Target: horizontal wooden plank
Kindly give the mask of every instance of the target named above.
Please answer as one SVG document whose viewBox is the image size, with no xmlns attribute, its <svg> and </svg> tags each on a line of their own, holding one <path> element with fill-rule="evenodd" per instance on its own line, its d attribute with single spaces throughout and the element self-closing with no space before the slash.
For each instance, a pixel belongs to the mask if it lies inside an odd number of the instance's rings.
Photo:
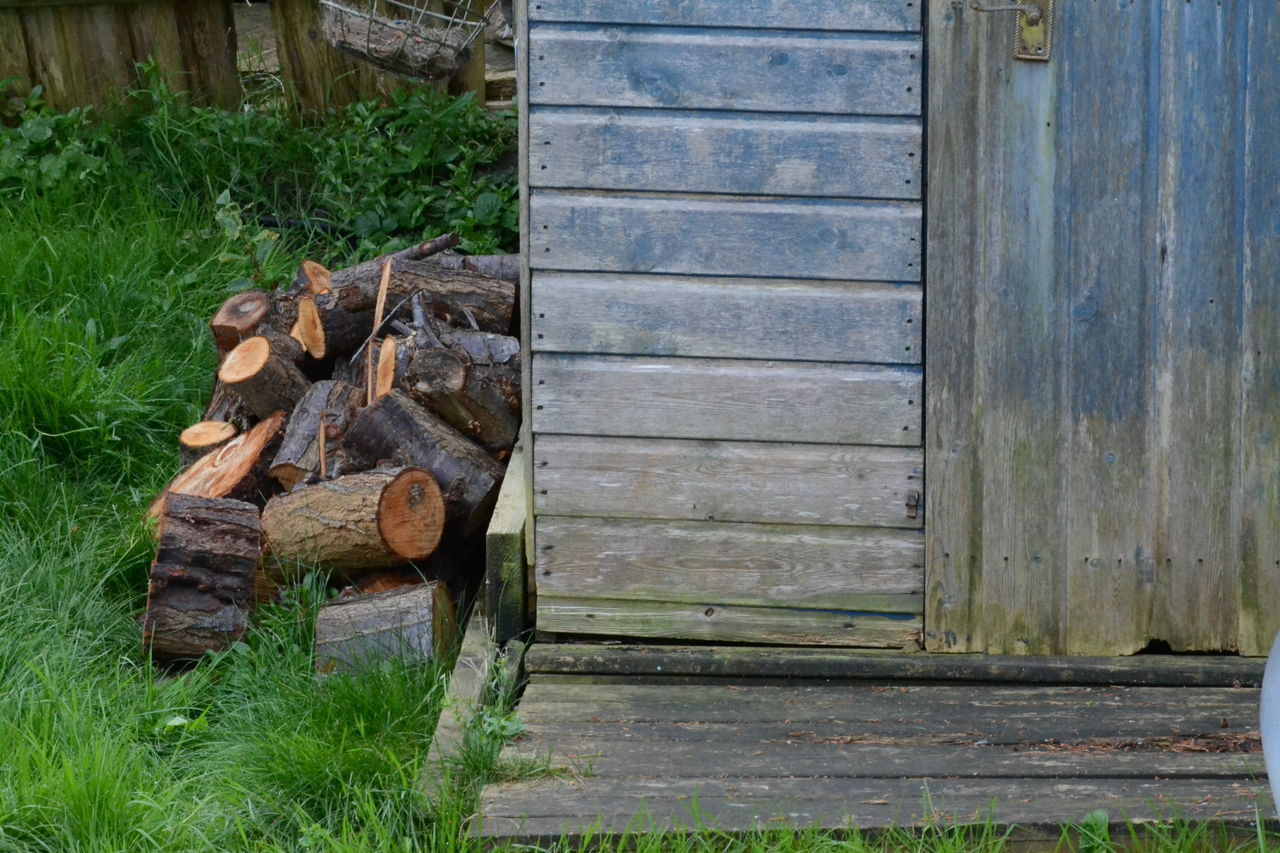
<svg viewBox="0 0 1280 853">
<path fill-rule="evenodd" d="M 536 574 L 539 596 L 674 601 L 696 604 L 710 601 L 724 604 L 801 607 L 918 614 L 922 611 L 923 539 L 921 532 L 692 522 L 624 521 L 540 517 L 537 523 Z"/>
<path fill-rule="evenodd" d="M 921 212 L 918 202 L 784 201 L 751 198 L 645 197 L 541 190 L 532 192 L 530 200 L 530 266 L 534 269 L 739 276 L 797 276 L 840 281 L 918 282 L 920 278 Z M 916 357 L 904 351 L 904 360 Z"/>
<path fill-rule="evenodd" d="M 931 743 L 1019 743 L 1011 737 L 1073 741 L 1090 738 L 1140 738 L 1257 733 L 1257 690 L 1208 688 L 1088 688 L 1084 686 L 995 686 L 928 684 L 901 685 L 862 683 L 804 684 L 696 683 L 610 683 L 607 690 L 581 676 L 534 675 L 520 707 L 527 719 L 541 722 L 572 721 L 690 722 L 784 722 L 819 725 L 816 740 L 831 740 L 836 722 L 846 726 L 840 742 L 857 742 L 861 739 L 929 738 Z"/>
<path fill-rule="evenodd" d="M 908 493 L 922 489 L 923 459 L 920 449 L 877 447 L 540 435 L 536 438 L 535 509 L 539 514 L 552 515 L 915 528 L 923 526 L 923 517 L 909 518 L 906 508 Z"/>
<path fill-rule="evenodd" d="M 922 135 L 920 120 L 880 119 L 588 109 L 562 109 L 537 107 L 530 116 L 529 171 L 531 186 L 622 190 L 891 199 L 920 199 Z"/>
<path fill-rule="evenodd" d="M 906 364 L 919 363 L 922 353 L 921 288 L 909 285 L 606 274 L 538 272 L 532 279 L 533 350 L 629 355 L 734 358 Z"/>
<path fill-rule="evenodd" d="M 159 4 L 162 0 L 0 0 L 0 9 L 17 9 L 30 10 L 54 7 L 79 6 L 94 6 L 135 5 L 145 3 L 154 3 Z"/>
<path fill-rule="evenodd" d="M 530 26 L 530 105 L 604 106 L 839 114 L 918 116 L 921 112 L 922 51 L 919 37 L 807 32 L 724 30 L 558 24 L 535 24 Z"/>
<path fill-rule="evenodd" d="M 979 746 L 854 744 L 834 744 L 784 740 L 759 741 L 735 736 L 730 728 L 716 730 L 725 738 L 700 741 L 649 741 L 611 737 L 591 737 L 566 733 L 522 737 L 505 748 L 503 758 L 509 761 L 548 761 L 557 769 L 609 778 L 656 776 L 671 778 L 714 777 L 718 778 L 806 776 L 848 779 L 923 776 L 985 778 L 1248 778 L 1266 773 L 1261 754 L 1155 751 L 1126 751 L 1119 749 L 993 745 Z M 732 756 L 732 760 L 709 766 L 708 755 Z"/>
<path fill-rule="evenodd" d="M 1118 658 L 1005 656 L 964 654 L 906 656 L 880 651 L 694 646 L 623 646 L 539 643 L 531 647 L 526 663 L 531 673 L 692 677 L 773 677 L 831 679 L 932 680 L 1132 686 L 1203 687 L 1260 687 L 1264 660 L 1218 656 L 1148 655 Z"/>
<path fill-rule="evenodd" d="M 914 647 L 922 625 L 918 616 L 777 607 L 757 607 L 725 605 L 712 601 L 696 604 L 661 601 L 632 601 L 609 599 L 562 598 L 545 595 L 540 589 L 537 600 L 537 630 L 561 634 L 699 640 L 717 642 L 738 642 L 890 648 Z"/>
<path fill-rule="evenodd" d="M 563 355 L 544 353 L 533 356 L 533 428 L 536 433 L 603 435 L 914 446 L 920 443 L 920 369 L 817 363 Z"/>
<path fill-rule="evenodd" d="M 593 779 L 518 781 L 488 788 L 481 800 L 478 834 L 552 842 L 605 834 L 709 828 L 730 832 L 798 826 L 857 827 L 864 832 L 880 829 L 992 822 L 997 826 L 1039 827 L 1050 830 L 1060 824 L 1076 824 L 1092 811 L 1104 809 L 1116 823 L 1116 837 L 1127 838 L 1126 820 L 1140 823 L 1155 820 L 1211 820 L 1250 825 L 1255 821 L 1255 808 L 1265 796 L 1265 782 L 1239 779 L 989 779 L 925 779 L 863 780 L 808 778 L 717 779 L 713 778 L 669 779 L 665 778 Z"/>
<path fill-rule="evenodd" d="M 620 3 L 615 0 L 538 0 L 529 4 L 529 19 L 534 22 L 548 21 L 722 27 L 766 27 L 811 30 L 919 31 L 921 2 L 915 0 L 746 0 L 690 3 L 685 0 L 647 0 L 643 3 Z"/>
</svg>

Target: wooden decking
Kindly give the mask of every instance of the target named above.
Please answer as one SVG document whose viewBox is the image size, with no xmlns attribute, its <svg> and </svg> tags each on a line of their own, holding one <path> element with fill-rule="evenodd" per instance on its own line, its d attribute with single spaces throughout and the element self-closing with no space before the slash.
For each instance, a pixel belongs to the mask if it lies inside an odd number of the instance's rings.
<svg viewBox="0 0 1280 853">
<path fill-rule="evenodd" d="M 739 675 L 705 676 L 718 659 L 721 672 L 761 671 L 761 653 L 785 667 L 787 653 L 750 650 L 725 654 L 696 649 L 635 651 L 537 646 L 530 652 L 530 681 L 518 710 L 527 733 L 505 751 L 507 761 L 537 760 L 557 772 L 492 785 L 485 791 L 475 831 L 487 837 L 532 841 L 594 833 L 710 827 L 731 831 L 780 826 L 858 827 L 865 830 L 984 820 L 1050 832 L 1101 807 L 1116 821 L 1179 817 L 1247 824 L 1272 813 L 1256 731 L 1258 692 L 1255 685 L 1261 664 L 1237 660 L 1197 663 L 1152 659 L 1146 670 L 1127 662 L 1113 669 L 1111 678 L 1129 686 L 1106 685 L 1105 661 L 1078 661 L 1072 666 L 1023 664 L 1023 676 L 1057 683 L 995 683 L 984 680 L 921 681 L 923 656 L 896 656 L 917 678 L 774 679 Z M 894 656 L 845 655 L 845 673 L 880 671 Z M 970 659 L 969 678 L 989 678 L 990 664 Z M 945 661 L 951 679 L 966 678 L 965 661 Z M 649 675 L 606 674 L 644 661 Z M 796 670 L 813 669 L 813 652 L 795 655 Z M 1195 687 L 1145 685 L 1175 683 L 1179 665 Z"/>
</svg>

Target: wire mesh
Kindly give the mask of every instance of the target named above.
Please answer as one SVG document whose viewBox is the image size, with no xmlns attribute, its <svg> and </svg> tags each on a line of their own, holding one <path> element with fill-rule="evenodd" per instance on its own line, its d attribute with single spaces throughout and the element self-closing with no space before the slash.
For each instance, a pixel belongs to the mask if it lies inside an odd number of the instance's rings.
<svg viewBox="0 0 1280 853">
<path fill-rule="evenodd" d="M 319 0 L 322 12 L 321 23 L 326 38 L 334 47 L 381 69 L 405 76 L 433 82 L 449 79 L 469 60 L 473 43 L 481 37 L 489 14 L 484 0 L 324 0 Z"/>
</svg>

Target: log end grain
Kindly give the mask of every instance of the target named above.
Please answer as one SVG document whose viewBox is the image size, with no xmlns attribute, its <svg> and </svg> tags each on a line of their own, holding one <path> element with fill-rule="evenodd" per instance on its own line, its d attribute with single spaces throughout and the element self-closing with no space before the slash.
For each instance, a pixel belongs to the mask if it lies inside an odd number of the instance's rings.
<svg viewBox="0 0 1280 853">
<path fill-rule="evenodd" d="M 308 295 L 300 298 L 297 304 L 297 319 L 291 334 L 302 346 L 309 356 L 317 360 L 323 360 L 327 353 L 325 330 L 313 296 Z"/>
<path fill-rule="evenodd" d="M 227 356 L 218 372 L 218 380 L 233 385 L 258 374 L 267 363 L 271 355 L 271 345 L 267 338 L 262 336 L 253 336 L 239 343 Z"/>
<path fill-rule="evenodd" d="M 245 339 L 253 335 L 255 329 L 269 314 L 271 307 L 270 299 L 265 292 L 258 290 L 247 290 L 228 299 L 218 310 L 210 322 L 210 327 L 219 353 L 226 353 L 233 349 Z"/>
<path fill-rule="evenodd" d="M 301 264 L 299 272 L 294 282 L 295 286 L 313 295 L 320 295 L 332 292 L 331 279 L 331 272 L 319 263 L 305 259 Z"/>
<path fill-rule="evenodd" d="M 430 473 L 420 468 L 406 468 L 386 485 L 379 498 L 377 512 L 379 533 L 388 549 L 409 561 L 423 560 L 434 553 L 440 542 L 445 525 L 446 512 L 442 493 L 437 483 Z"/>
<path fill-rule="evenodd" d="M 183 448 L 195 450 L 208 449 L 222 444 L 235 437 L 238 431 L 234 425 L 225 421 L 217 420 L 206 420 L 194 424 L 183 430 L 179 437 L 179 442 Z"/>
</svg>

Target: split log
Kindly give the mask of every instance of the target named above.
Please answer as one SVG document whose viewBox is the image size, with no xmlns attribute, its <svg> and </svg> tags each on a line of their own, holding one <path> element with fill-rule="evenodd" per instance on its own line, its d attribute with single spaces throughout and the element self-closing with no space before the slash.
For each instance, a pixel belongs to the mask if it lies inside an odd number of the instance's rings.
<svg viewBox="0 0 1280 853">
<path fill-rule="evenodd" d="M 428 265 L 443 270 L 465 270 L 518 284 L 520 275 L 520 254 L 470 255 L 459 255 L 451 253 L 442 253 L 433 256 L 427 261 Z"/>
<path fill-rule="evenodd" d="M 313 385 L 294 409 L 283 441 L 270 467 L 270 474 L 287 490 L 292 490 L 309 478 L 320 474 L 321 438 L 323 433 L 323 450 L 326 460 L 332 460 L 339 447 L 341 437 L 355 410 L 364 400 L 358 389 L 346 383 L 333 380 L 323 380 Z"/>
<path fill-rule="evenodd" d="M 292 359 L 294 353 L 282 340 L 259 335 L 245 340 L 227 355 L 218 373 L 218 378 L 258 416 L 264 418 L 277 410 L 292 411 L 311 385 Z M 302 348 L 292 342 L 298 353 Z"/>
<path fill-rule="evenodd" d="M 267 294 L 260 290 L 247 290 L 228 298 L 216 312 L 210 323 L 210 327 L 219 356 L 223 357 L 245 340 L 253 336 L 259 325 L 267 318 L 271 311 L 271 301 Z"/>
<path fill-rule="evenodd" d="M 285 412 L 275 412 L 248 431 L 232 439 L 218 449 L 206 454 L 177 476 L 148 510 L 148 518 L 159 518 L 166 498 L 169 494 L 180 494 L 208 498 L 231 498 L 260 506 L 279 489 L 268 475 L 268 465 L 275 455 L 284 434 Z"/>
<path fill-rule="evenodd" d="M 179 442 L 183 467 L 188 467 L 205 454 L 218 448 L 236 436 L 239 431 L 234 424 L 220 420 L 204 420 L 190 426 L 183 430 L 179 437 Z"/>
<path fill-rule="evenodd" d="M 373 317 L 370 311 L 356 312 L 349 311 L 341 306 L 336 295 L 331 293 L 315 297 L 315 303 L 323 329 L 327 357 L 335 358 L 352 355 L 373 333 Z"/>
<path fill-rule="evenodd" d="M 298 567 L 314 567 L 347 577 L 372 569 L 400 565 L 429 557 L 439 544 L 445 523 L 444 503 L 436 480 L 426 471 L 415 467 L 351 474 L 298 489 L 272 498 L 263 511 L 262 528 L 272 576 L 285 576 Z"/>
<path fill-rule="evenodd" d="M 476 365 L 446 349 L 421 349 L 408 355 L 397 378 L 397 384 L 430 411 L 493 454 L 508 450 L 514 445 L 520 426 L 518 373 L 506 366 Z"/>
<path fill-rule="evenodd" d="M 393 306 L 415 292 L 424 293 L 435 315 L 456 325 L 468 325 L 468 316 L 473 317 L 481 330 L 504 333 L 510 330 L 515 299 L 515 287 L 511 282 L 464 270 L 452 271 L 433 267 L 430 262 L 393 259 L 391 279 L 388 291 L 388 304 Z M 365 311 L 373 308 L 376 303 L 381 279 L 381 261 L 364 263 L 332 274 L 332 285 L 340 306 L 349 311 Z"/>
<path fill-rule="evenodd" d="M 255 577 L 261 549 L 258 508 L 237 500 L 169 494 L 164 503 L 157 554 L 151 569 L 146 611 L 143 621 L 143 643 L 155 656 L 171 659 L 196 659 L 205 652 L 226 649 L 245 633 L 255 601 Z"/>
<path fill-rule="evenodd" d="M 484 528 L 503 476 L 503 467 L 476 444 L 416 403 L 402 391 L 395 390 L 358 412 L 347 429 L 343 445 L 356 462 L 371 465 L 389 459 L 393 464 L 417 466 L 431 472 L 443 491 L 450 526 L 466 537 Z"/>
<path fill-rule="evenodd" d="M 313 296 L 305 295 L 297 300 L 296 319 L 290 331 L 290 336 L 297 340 L 308 355 L 317 360 L 323 360 L 326 355 L 326 337 L 322 321 Z"/>
<path fill-rule="evenodd" d="M 441 658 L 451 653 L 456 639 L 456 621 L 453 599 L 446 585 L 439 583 L 427 583 L 373 594 L 341 598 L 328 602 L 318 610 L 314 629 L 316 669 L 320 674 L 368 669 L 392 658 L 413 664 Z"/>
</svg>

